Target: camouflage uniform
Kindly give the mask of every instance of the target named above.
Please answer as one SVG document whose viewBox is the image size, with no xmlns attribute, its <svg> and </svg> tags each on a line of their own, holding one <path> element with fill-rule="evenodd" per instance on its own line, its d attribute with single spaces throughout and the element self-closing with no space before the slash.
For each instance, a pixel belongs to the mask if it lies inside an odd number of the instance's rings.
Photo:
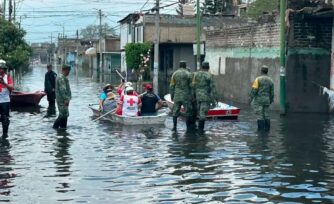
<svg viewBox="0 0 334 204">
<path fill-rule="evenodd" d="M 180 114 L 180 109 L 183 104 L 185 111 L 185 116 L 190 116 L 191 112 L 191 86 L 190 88 L 191 82 L 191 75 L 189 71 L 183 68 L 181 68 L 174 72 L 172 76 L 170 84 L 170 89 L 171 97 L 174 102 L 173 109 L 173 116 L 177 118 Z"/>
<path fill-rule="evenodd" d="M 56 94 L 56 98 L 59 114 L 59 115 L 55 123 L 56 124 L 58 120 L 59 124 L 57 124 L 61 127 L 66 128 L 67 124 L 67 119 L 69 116 L 69 111 L 68 106 L 65 105 L 66 100 L 68 103 L 71 99 L 71 91 L 68 78 L 62 74 L 61 75 L 57 77 L 56 82 L 56 91 L 55 89 Z M 53 126 L 56 128 L 58 128 L 54 126 L 56 125 Z"/>
<path fill-rule="evenodd" d="M 270 126 L 270 116 L 269 111 L 270 113 L 269 107 L 272 102 L 273 102 L 274 98 L 274 86 L 273 82 L 271 78 L 264 74 L 256 78 L 254 82 L 253 83 L 251 93 L 250 95 L 252 106 L 254 110 L 257 117 L 258 123 L 258 127 L 261 131 L 261 129 L 265 129 L 269 130 Z"/>
<path fill-rule="evenodd" d="M 174 72 L 171 78 L 170 87 L 171 98 L 174 102 L 172 113 L 173 113 L 173 123 L 174 125 L 173 130 L 176 130 L 177 122 L 177 118 L 180 114 L 180 111 L 182 104 L 185 110 L 185 115 L 187 118 L 187 126 L 188 124 L 188 119 L 191 115 L 191 99 L 192 95 L 191 88 L 191 75 L 189 71 L 187 69 L 183 68 L 179 68 L 178 70 Z"/>
<path fill-rule="evenodd" d="M 204 127 L 204 125 L 207 113 L 210 108 L 210 104 L 215 102 L 216 94 L 216 90 L 212 76 L 208 71 L 204 70 L 200 70 L 194 74 L 192 81 L 192 84 L 197 104 L 197 109 L 199 117 L 198 127 L 200 131 L 203 131 Z"/>
<path fill-rule="evenodd" d="M 193 77 L 192 84 L 194 91 L 197 103 L 197 109 L 199 113 L 199 120 L 205 120 L 206 116 L 207 113 L 210 108 L 210 104 L 214 102 L 215 102 L 216 94 L 216 90 L 214 82 L 211 74 L 207 71 L 199 70 L 201 71 L 196 72 Z"/>
</svg>

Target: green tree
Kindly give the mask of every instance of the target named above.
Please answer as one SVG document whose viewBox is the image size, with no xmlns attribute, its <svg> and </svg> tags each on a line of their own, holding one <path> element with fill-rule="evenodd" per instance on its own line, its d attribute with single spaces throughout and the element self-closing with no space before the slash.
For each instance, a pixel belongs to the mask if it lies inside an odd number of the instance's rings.
<svg viewBox="0 0 334 204">
<path fill-rule="evenodd" d="M 127 43 L 125 47 L 125 52 L 126 62 L 128 69 L 132 69 L 135 73 L 137 77 L 139 83 L 137 84 L 141 84 L 144 75 L 145 80 L 150 78 L 150 72 L 151 52 L 152 44 L 150 43 Z M 142 85 L 139 85 L 138 90 L 140 90 L 141 86 Z"/>
<path fill-rule="evenodd" d="M 276 12 L 279 8 L 279 0 L 257 0 L 250 4 L 247 10 L 247 16 L 251 18 L 255 18 L 256 19 L 262 15 L 266 12 L 270 12 L 276 10 Z"/>
<path fill-rule="evenodd" d="M 32 52 L 31 48 L 27 43 L 24 38 L 24 37 L 26 33 L 23 29 L 20 29 L 15 25 L 3 19 L 0 19 L 0 58 L 4 59 L 7 63 L 7 65 L 11 68 L 17 69 L 24 66 L 28 66 L 29 62 L 29 56 L 30 58 Z"/>
<path fill-rule="evenodd" d="M 99 25 L 88 25 L 86 28 L 82 29 L 81 28 L 80 34 L 83 38 L 88 39 L 99 39 Z M 105 35 L 116 35 L 115 29 L 111 27 L 106 23 L 102 25 L 102 36 Z"/>
<path fill-rule="evenodd" d="M 178 2 L 178 7 L 176 9 L 177 14 L 183 16 L 184 15 L 183 6 L 184 4 L 189 3 L 190 3 L 190 0 L 178 0 L 179 4 Z"/>
<path fill-rule="evenodd" d="M 136 71 L 137 71 L 144 66 L 143 59 L 144 55 L 146 57 L 150 57 L 150 52 L 152 45 L 151 43 L 127 43 L 125 47 L 125 54 L 127 67 Z"/>
<path fill-rule="evenodd" d="M 217 14 L 227 14 L 231 13 L 233 5 L 233 0 L 205 0 L 202 5 L 201 9 L 203 14 L 208 14 L 212 15 Z"/>
</svg>

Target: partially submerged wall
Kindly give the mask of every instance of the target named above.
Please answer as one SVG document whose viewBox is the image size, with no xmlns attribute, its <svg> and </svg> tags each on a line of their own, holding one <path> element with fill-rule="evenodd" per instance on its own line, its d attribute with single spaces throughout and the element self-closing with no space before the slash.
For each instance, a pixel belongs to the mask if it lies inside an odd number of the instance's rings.
<svg viewBox="0 0 334 204">
<path fill-rule="evenodd" d="M 278 109 L 279 95 L 279 24 L 275 22 L 262 23 L 242 25 L 236 27 L 226 28 L 222 31 L 207 32 L 206 40 L 206 60 L 210 62 L 211 72 L 215 77 L 218 93 L 226 101 L 232 100 L 243 103 L 247 103 L 249 98 L 249 94 L 252 81 L 260 74 L 260 69 L 262 65 L 266 65 L 270 67 L 269 74 L 273 79 L 275 84 L 275 103 L 274 107 Z"/>
<path fill-rule="evenodd" d="M 252 81 L 260 74 L 260 66 L 265 65 L 270 66 L 269 75 L 273 78 L 275 85 L 275 99 L 273 108 L 279 109 L 279 98 L 280 64 L 279 23 L 275 22 L 268 22 L 266 23 L 259 23 L 226 28 L 222 31 L 211 32 L 207 32 L 206 40 L 206 60 L 210 62 L 211 72 L 214 76 L 218 88 L 218 92 L 227 102 L 231 100 L 243 103 L 247 103 Z M 328 104 L 327 97 L 320 94 L 319 87 L 315 83 L 329 88 L 330 69 L 331 63 L 332 23 L 332 18 L 317 18 L 300 14 L 295 14 L 290 16 L 290 27 L 287 33 L 286 81 L 286 94 L 287 110 L 290 112 L 328 112 Z"/>
<path fill-rule="evenodd" d="M 328 112 L 328 97 L 320 94 L 320 88 L 317 84 L 325 87 L 329 87 L 331 59 L 332 23 L 332 18 L 316 18 L 303 14 L 295 14 L 290 16 L 290 21 L 291 27 L 289 30 L 288 41 L 287 64 L 286 68 L 287 72 L 286 79 L 287 100 L 288 110 L 295 112 Z"/>
</svg>

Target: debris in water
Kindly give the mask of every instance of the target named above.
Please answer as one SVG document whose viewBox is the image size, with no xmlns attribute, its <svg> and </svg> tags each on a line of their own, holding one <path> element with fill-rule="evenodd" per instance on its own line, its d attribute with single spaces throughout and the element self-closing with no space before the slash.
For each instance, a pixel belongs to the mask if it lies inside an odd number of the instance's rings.
<svg viewBox="0 0 334 204">
<path fill-rule="evenodd" d="M 334 91 L 329 89 L 325 87 L 323 87 L 323 92 L 324 96 L 326 94 L 328 94 L 329 104 L 332 111 L 334 108 Z"/>
</svg>

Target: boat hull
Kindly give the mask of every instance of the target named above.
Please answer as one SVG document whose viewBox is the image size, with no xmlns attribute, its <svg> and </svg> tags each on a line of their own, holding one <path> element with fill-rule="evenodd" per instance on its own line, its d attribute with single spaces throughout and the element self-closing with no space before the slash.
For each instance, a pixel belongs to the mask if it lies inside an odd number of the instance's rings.
<svg viewBox="0 0 334 204">
<path fill-rule="evenodd" d="M 10 100 L 11 100 L 10 102 L 11 106 L 38 106 L 41 100 L 46 94 L 45 92 L 39 91 L 33 93 L 29 92 L 23 92 L 15 91 L 11 93 Z"/>
<path fill-rule="evenodd" d="M 157 114 L 159 115 L 153 116 L 144 116 L 128 117 L 122 116 L 115 114 L 107 114 L 107 115 L 103 117 L 103 119 L 108 120 L 112 122 L 120 123 L 126 125 L 151 125 L 164 124 L 165 121 L 168 116 L 169 115 L 165 112 L 161 112 Z M 96 117 L 100 117 L 101 116 L 106 113 L 104 113 L 99 111 L 98 109 L 98 105 L 90 105 L 89 107 L 92 111 L 94 116 Z"/>
<path fill-rule="evenodd" d="M 240 109 L 236 107 L 220 102 L 218 102 L 218 104 L 216 107 L 209 110 L 206 116 L 208 118 L 213 118 L 232 119 L 237 119 L 240 112 Z M 164 96 L 165 101 L 166 100 L 168 107 L 172 110 L 174 103 L 171 99 L 171 98 L 170 94 L 168 94 Z M 185 109 L 181 108 L 181 112 L 184 112 L 184 110 Z"/>
</svg>

